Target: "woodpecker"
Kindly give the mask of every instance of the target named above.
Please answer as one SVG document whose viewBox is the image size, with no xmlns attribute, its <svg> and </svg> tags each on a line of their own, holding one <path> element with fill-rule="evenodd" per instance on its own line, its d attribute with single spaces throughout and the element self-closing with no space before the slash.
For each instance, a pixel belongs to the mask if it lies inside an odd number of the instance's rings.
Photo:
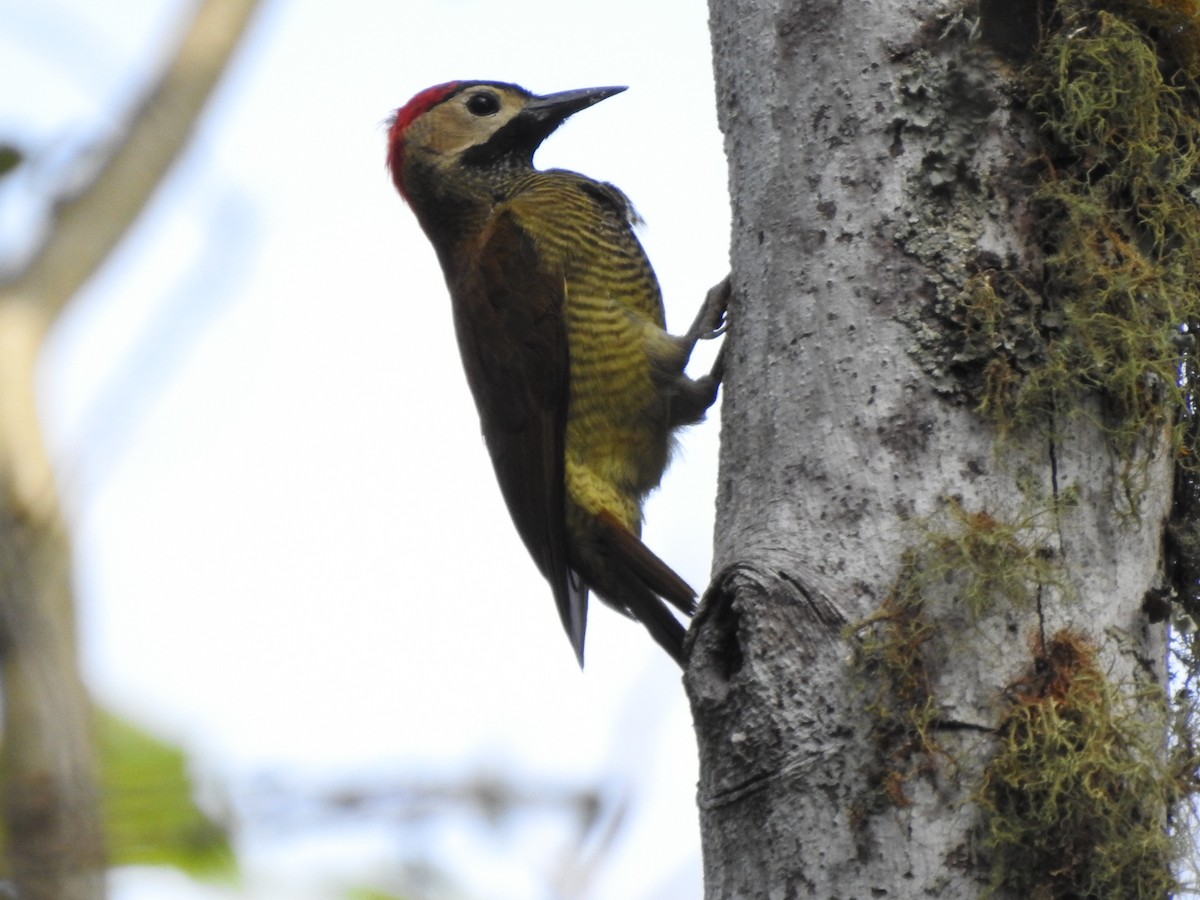
<svg viewBox="0 0 1200 900">
<path fill-rule="evenodd" d="M 643 500 L 661 481 L 678 427 L 699 422 L 715 399 L 721 376 L 721 354 L 711 373 L 694 380 L 683 373 L 695 343 L 722 333 L 728 296 L 728 281 L 711 290 L 691 329 L 681 337 L 667 333 L 659 284 L 633 229 L 639 220 L 626 196 L 613 186 L 567 170 L 536 170 L 532 159 L 537 148 L 567 117 L 621 91 L 623 87 L 592 88 L 538 96 L 512 83 L 458 80 L 419 92 L 390 119 L 387 164 L 398 193 L 407 201 L 436 251 L 449 289 L 458 344 L 498 482 L 516 529 L 553 593 L 562 622 L 582 667 L 589 590 L 615 609 L 640 621 L 682 667 L 684 627 L 663 600 L 688 617 L 695 611 L 695 591 L 640 540 Z"/>
</svg>

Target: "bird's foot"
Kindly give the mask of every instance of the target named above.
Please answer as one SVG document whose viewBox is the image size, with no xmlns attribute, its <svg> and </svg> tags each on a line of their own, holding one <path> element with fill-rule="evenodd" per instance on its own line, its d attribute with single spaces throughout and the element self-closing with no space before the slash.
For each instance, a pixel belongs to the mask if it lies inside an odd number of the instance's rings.
<svg viewBox="0 0 1200 900">
<path fill-rule="evenodd" d="M 725 333 L 727 326 L 727 316 L 728 306 L 732 291 L 731 284 L 731 276 L 727 275 L 723 280 L 708 291 L 704 301 L 695 319 L 685 336 L 690 349 L 698 340 L 711 340 L 719 337 Z"/>
</svg>

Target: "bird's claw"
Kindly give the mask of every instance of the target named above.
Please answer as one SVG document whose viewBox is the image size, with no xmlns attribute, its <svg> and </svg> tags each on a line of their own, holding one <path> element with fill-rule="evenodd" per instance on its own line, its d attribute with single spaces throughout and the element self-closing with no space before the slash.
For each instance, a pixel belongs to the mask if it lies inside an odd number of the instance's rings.
<svg viewBox="0 0 1200 900">
<path fill-rule="evenodd" d="M 727 314 L 729 301 L 732 293 L 731 276 L 727 275 L 723 280 L 709 290 L 695 320 L 687 333 L 688 344 L 694 346 L 696 341 L 716 339 L 724 334 L 728 327 Z"/>
</svg>

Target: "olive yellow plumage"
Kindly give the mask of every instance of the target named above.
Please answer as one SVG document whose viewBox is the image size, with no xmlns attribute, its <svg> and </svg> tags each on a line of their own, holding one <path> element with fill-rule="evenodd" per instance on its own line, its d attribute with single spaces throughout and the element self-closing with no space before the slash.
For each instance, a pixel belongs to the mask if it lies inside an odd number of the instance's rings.
<svg viewBox="0 0 1200 900">
<path fill-rule="evenodd" d="M 637 219 L 627 198 L 615 187 L 569 171 L 537 171 L 531 162 L 535 149 L 567 116 L 624 89 L 607 87 L 538 97 L 514 85 L 495 82 L 453 82 L 421 92 L 397 112 L 390 129 L 388 161 L 395 185 L 411 206 L 438 254 L 450 291 L 460 352 L 500 487 L 519 534 L 554 593 L 564 626 L 582 665 L 588 591 L 644 623 L 655 640 L 683 664 L 683 626 L 661 600 L 690 616 L 696 596 L 688 585 L 641 542 L 642 503 L 666 470 L 675 428 L 699 421 L 716 396 L 720 369 L 695 381 L 683 373 L 696 340 L 719 334 L 728 292 L 714 289 L 689 333 L 679 338 L 666 332 L 659 284 L 632 227 Z"/>
</svg>

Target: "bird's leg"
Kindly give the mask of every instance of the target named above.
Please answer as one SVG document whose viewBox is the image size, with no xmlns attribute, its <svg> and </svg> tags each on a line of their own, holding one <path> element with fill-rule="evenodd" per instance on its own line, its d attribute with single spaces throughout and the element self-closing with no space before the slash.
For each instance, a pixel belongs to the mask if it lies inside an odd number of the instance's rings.
<svg viewBox="0 0 1200 900">
<path fill-rule="evenodd" d="M 680 372 L 671 404 L 670 415 L 671 427 L 699 422 L 715 400 L 724 372 L 725 344 L 722 344 L 712 368 L 706 375 L 693 379 Z M 697 341 L 714 339 L 724 334 L 727 326 L 727 312 L 731 291 L 731 278 L 727 277 L 708 291 L 704 302 L 689 330 L 678 339 L 685 350 L 683 361 L 685 366 Z"/>
</svg>

